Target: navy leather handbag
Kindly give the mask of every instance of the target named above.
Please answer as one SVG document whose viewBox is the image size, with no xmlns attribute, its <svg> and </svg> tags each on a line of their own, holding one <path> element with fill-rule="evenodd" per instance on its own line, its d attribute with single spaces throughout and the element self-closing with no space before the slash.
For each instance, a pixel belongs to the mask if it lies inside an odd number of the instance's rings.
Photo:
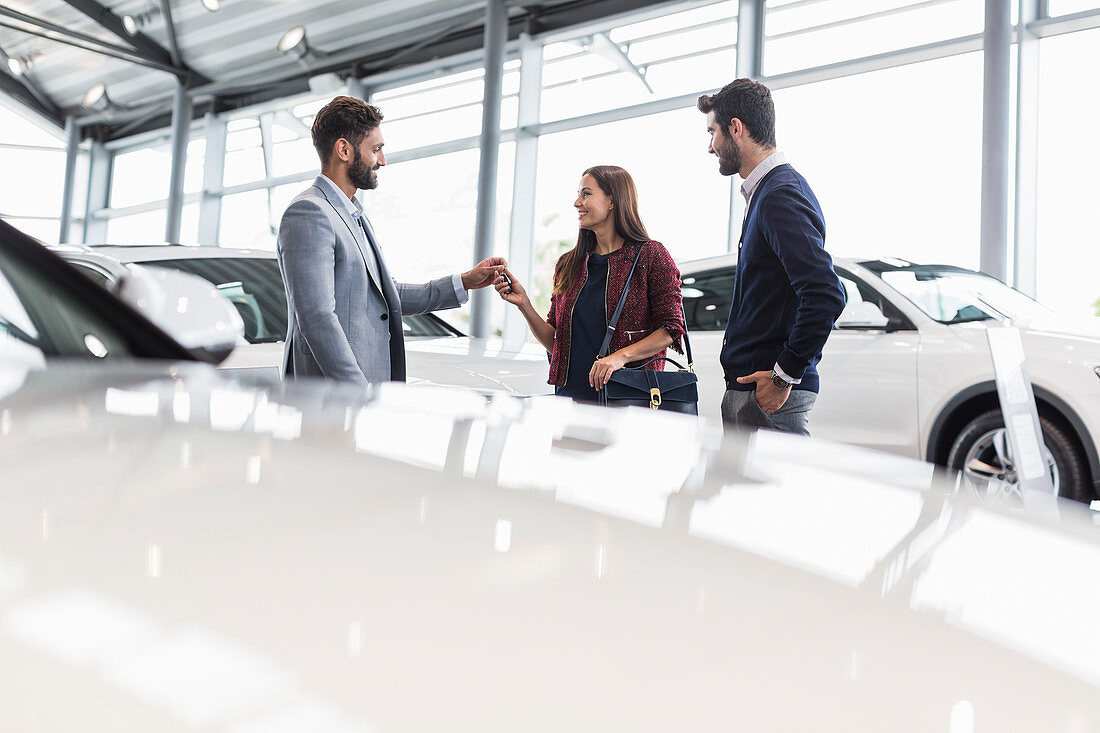
<svg viewBox="0 0 1100 733">
<path fill-rule="evenodd" d="M 685 330 L 683 337 L 687 359 L 687 369 L 668 357 L 654 357 L 638 367 L 624 367 L 612 373 L 607 384 L 599 392 L 599 404 L 611 406 L 642 406 L 657 410 L 664 410 L 698 415 L 698 377 L 694 372 L 689 338 Z M 609 353 L 611 339 L 624 306 L 629 286 L 643 246 L 636 256 L 621 297 L 611 319 L 597 358 L 602 358 Z M 646 367 L 660 360 L 676 367 L 676 371 L 653 370 Z"/>
</svg>

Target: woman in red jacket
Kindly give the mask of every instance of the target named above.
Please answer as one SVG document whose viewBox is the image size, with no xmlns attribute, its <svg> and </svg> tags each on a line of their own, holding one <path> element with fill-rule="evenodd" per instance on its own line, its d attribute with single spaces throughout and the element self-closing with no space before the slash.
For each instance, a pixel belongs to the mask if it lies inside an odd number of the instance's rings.
<svg viewBox="0 0 1100 733">
<path fill-rule="evenodd" d="M 503 299 L 519 308 L 536 338 L 550 353 L 549 383 L 556 386 L 556 394 L 594 403 L 611 373 L 625 366 L 635 366 L 655 356 L 664 356 L 669 345 L 679 352 L 684 329 L 680 274 L 672 258 L 663 245 L 650 239 L 638 213 L 636 187 L 626 170 L 613 166 L 597 166 L 584 171 L 574 206 L 579 214 L 578 244 L 559 259 L 555 268 L 550 311 L 545 320 L 535 310 L 525 290 L 512 273 L 506 269 L 508 280 L 499 277 L 495 286 Z M 607 357 L 596 359 L 611 316 L 616 308 L 639 248 L 641 253 Z M 665 362 L 658 361 L 647 368 L 662 369 Z"/>
</svg>

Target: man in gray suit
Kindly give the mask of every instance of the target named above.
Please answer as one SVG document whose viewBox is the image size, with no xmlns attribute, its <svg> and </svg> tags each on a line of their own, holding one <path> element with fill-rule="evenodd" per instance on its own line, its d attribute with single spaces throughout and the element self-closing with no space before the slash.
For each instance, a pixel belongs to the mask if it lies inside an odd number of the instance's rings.
<svg viewBox="0 0 1100 733">
<path fill-rule="evenodd" d="M 284 378 L 319 377 L 362 384 L 405 380 L 405 356 L 401 316 L 460 306 L 468 300 L 468 291 L 490 285 L 506 263 L 502 258 L 488 258 L 469 271 L 420 284 L 398 283 L 390 274 L 373 231 L 355 194 L 359 189 L 374 189 L 378 184 L 377 169 L 385 165 L 380 110 L 361 100 L 339 95 L 317 113 L 312 129 L 312 139 L 322 163 L 321 175 L 291 202 L 282 218 L 277 241 L 277 254 L 288 297 L 289 322 L 284 351 Z"/>
</svg>

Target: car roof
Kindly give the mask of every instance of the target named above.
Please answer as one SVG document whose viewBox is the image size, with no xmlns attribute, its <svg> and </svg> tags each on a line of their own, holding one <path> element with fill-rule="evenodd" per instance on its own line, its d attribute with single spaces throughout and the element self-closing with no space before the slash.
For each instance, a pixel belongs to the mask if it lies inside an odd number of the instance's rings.
<svg viewBox="0 0 1100 733">
<path fill-rule="evenodd" d="M 725 253 L 720 255 L 680 262 L 678 264 L 682 276 L 703 272 L 714 269 L 736 265 L 738 257 L 736 253 Z M 916 264 L 899 258 L 847 257 L 832 257 L 834 264 L 847 268 L 855 266 L 864 266 L 878 262 L 889 265 L 903 267 Z"/>
<path fill-rule="evenodd" d="M 91 244 L 89 245 L 57 245 L 49 248 L 63 256 L 82 253 L 108 256 L 122 263 L 145 262 L 161 260 L 231 258 L 275 259 L 275 251 L 256 249 L 233 248 L 217 246 L 200 246 L 172 244 L 126 245 Z"/>
</svg>

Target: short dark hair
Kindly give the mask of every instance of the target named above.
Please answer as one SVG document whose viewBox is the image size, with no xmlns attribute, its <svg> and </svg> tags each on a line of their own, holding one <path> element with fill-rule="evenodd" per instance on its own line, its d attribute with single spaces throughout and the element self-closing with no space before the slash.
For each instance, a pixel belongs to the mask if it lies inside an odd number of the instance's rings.
<svg viewBox="0 0 1100 733">
<path fill-rule="evenodd" d="M 773 99 L 770 90 L 763 84 L 748 78 L 740 78 L 723 87 L 717 94 L 700 96 L 697 103 L 698 109 L 704 113 L 714 112 L 716 120 L 722 125 L 723 130 L 727 129 L 732 119 L 737 118 L 746 126 L 752 139 L 761 146 L 774 148 L 776 144 L 775 135 L 775 116 Z"/>
<path fill-rule="evenodd" d="M 311 130 L 313 144 L 324 166 L 328 164 L 336 141 L 342 138 L 357 148 L 370 131 L 379 126 L 383 118 L 381 110 L 365 101 L 347 96 L 337 96 L 327 104 L 316 114 Z"/>
</svg>

